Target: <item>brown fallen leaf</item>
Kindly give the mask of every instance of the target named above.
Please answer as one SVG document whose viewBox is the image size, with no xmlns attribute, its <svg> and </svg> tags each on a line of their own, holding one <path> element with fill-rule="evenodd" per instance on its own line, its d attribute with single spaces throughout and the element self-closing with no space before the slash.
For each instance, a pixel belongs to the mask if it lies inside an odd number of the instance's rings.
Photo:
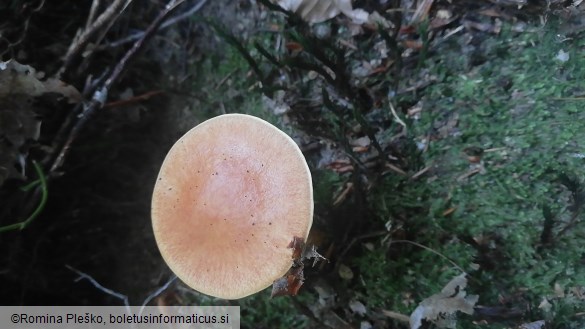
<svg viewBox="0 0 585 329">
<path fill-rule="evenodd" d="M 423 319 L 432 322 L 440 328 L 455 328 L 456 324 L 456 312 L 462 312 L 471 315 L 474 311 L 474 307 L 480 297 L 476 295 L 471 295 L 467 296 L 465 289 L 467 285 L 466 273 L 464 273 L 452 279 L 441 291 L 441 292 L 423 300 L 410 316 L 410 329 L 417 329 L 421 327 Z"/>
<path fill-rule="evenodd" d="M 297 295 L 300 288 L 304 282 L 304 265 L 303 261 L 313 259 L 313 267 L 318 260 L 328 260 L 318 253 L 315 246 L 311 244 L 310 248 L 306 248 L 305 239 L 295 236 L 289 244 L 288 248 L 293 250 L 292 256 L 293 264 L 284 276 L 278 279 L 273 282 L 271 297 L 287 296 L 288 295 L 293 296 Z"/>
<path fill-rule="evenodd" d="M 304 239 L 299 237 L 294 236 L 292 241 L 291 241 L 287 247 L 288 248 L 293 250 L 292 258 L 294 262 L 298 262 L 301 258 L 303 250 L 305 246 Z"/>
<path fill-rule="evenodd" d="M 304 282 L 303 266 L 293 266 L 283 277 L 274 281 L 272 288 L 271 298 L 288 295 L 293 296 L 297 295 L 300 288 Z"/>
<path fill-rule="evenodd" d="M 302 19 L 309 23 L 319 23 L 333 18 L 342 13 L 349 18 L 356 24 L 362 24 L 368 22 L 369 14 L 363 10 L 359 9 L 353 9 L 352 6 L 351 0 L 271 0 L 284 9 L 298 14 Z"/>
<path fill-rule="evenodd" d="M 71 103 L 81 102 L 82 96 L 76 88 L 59 80 L 51 78 L 45 81 L 40 80 L 36 71 L 33 67 L 21 64 L 12 59 L 6 62 L 0 62 L 0 98 L 15 95 L 24 95 L 34 97 L 42 95 L 46 93 L 57 93 L 63 95 Z"/>
</svg>

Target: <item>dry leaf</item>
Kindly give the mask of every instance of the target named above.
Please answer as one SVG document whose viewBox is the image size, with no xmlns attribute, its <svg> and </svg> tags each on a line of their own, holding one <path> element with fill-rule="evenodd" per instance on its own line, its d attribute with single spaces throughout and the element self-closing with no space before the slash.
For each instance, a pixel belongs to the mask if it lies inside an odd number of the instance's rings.
<svg viewBox="0 0 585 329">
<path fill-rule="evenodd" d="M 304 276 L 302 267 L 292 267 L 283 277 L 274 281 L 272 288 L 271 298 L 288 295 L 293 296 L 297 295 L 300 288 L 304 282 Z"/>
<path fill-rule="evenodd" d="M 354 23 L 361 24 L 368 22 L 369 14 L 363 10 L 352 8 L 351 0 L 271 0 L 284 9 L 298 14 L 301 18 L 309 23 L 319 23 L 333 18 L 342 13 L 352 20 Z"/>
<path fill-rule="evenodd" d="M 567 62 L 570 58 L 570 54 L 562 49 L 561 48 L 555 57 L 555 61 L 556 60 L 560 62 Z"/>
<path fill-rule="evenodd" d="M 357 314 L 361 316 L 364 316 L 367 312 L 367 310 L 364 304 L 359 301 L 355 300 L 351 300 L 349 304 L 349 307 L 352 312 Z"/>
<path fill-rule="evenodd" d="M 465 288 L 467 284 L 466 274 L 461 274 L 453 279 L 443 288 L 441 292 L 423 300 L 410 316 L 410 329 L 417 329 L 421 327 L 423 319 L 432 322 L 440 328 L 455 328 L 455 314 L 459 311 L 471 315 L 474 311 L 474 306 L 479 297 L 475 295 L 466 296 Z"/>
<path fill-rule="evenodd" d="M 17 170 L 17 164 L 22 168 L 28 154 L 27 140 L 33 141 L 39 139 L 41 123 L 32 108 L 32 98 L 25 95 L 17 94 L 6 97 L 0 97 L 0 141 L 4 141 L 0 145 L 0 186 L 2 186 L 5 180 L 13 178 L 20 179 L 24 178 L 26 172 Z"/>
<path fill-rule="evenodd" d="M 357 138 L 350 141 L 350 145 L 353 146 L 368 147 L 371 143 L 371 141 L 369 137 L 368 136 L 364 136 L 364 137 Z"/>
<path fill-rule="evenodd" d="M 546 323 L 544 320 L 539 320 L 541 321 L 530 322 L 532 323 L 526 323 L 519 326 L 519 329 L 543 329 Z"/>
<path fill-rule="evenodd" d="M 540 309 L 544 310 L 545 312 L 549 312 L 552 308 L 553 305 L 545 298 L 544 297 L 538 307 Z"/>
<path fill-rule="evenodd" d="M 62 95 L 68 99 L 72 103 L 81 101 L 81 95 L 74 87 L 56 79 L 49 79 L 45 81 L 39 80 L 35 69 L 27 65 L 22 65 L 14 60 L 10 60 L 6 62 L 0 62 L 0 98 L 12 95 L 26 95 L 31 97 L 35 97 L 47 93 L 57 93 Z"/>
<path fill-rule="evenodd" d="M 345 280 L 349 280 L 353 279 L 354 275 L 353 271 L 347 266 L 343 264 L 342 263 L 339 267 L 338 273 L 341 278 Z"/>
</svg>

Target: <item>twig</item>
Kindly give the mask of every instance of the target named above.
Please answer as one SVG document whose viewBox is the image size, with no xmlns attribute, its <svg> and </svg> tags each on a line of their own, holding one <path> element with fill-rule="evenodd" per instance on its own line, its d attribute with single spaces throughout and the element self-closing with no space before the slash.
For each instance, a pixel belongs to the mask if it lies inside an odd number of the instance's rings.
<svg viewBox="0 0 585 329">
<path fill-rule="evenodd" d="M 557 239 L 562 236 L 569 230 L 575 226 L 579 222 L 578 218 L 582 211 L 580 209 L 575 211 L 566 225 L 557 233 L 556 237 Z"/>
<path fill-rule="evenodd" d="M 217 90 L 231 77 L 234 73 L 238 71 L 238 69 L 235 69 L 230 72 L 223 78 L 218 82 L 214 89 Z"/>
<path fill-rule="evenodd" d="M 407 129 L 407 125 L 403 122 L 397 114 L 393 105 L 391 101 L 390 100 L 388 101 L 391 112 L 393 116 L 398 123 L 403 126 L 405 130 Z"/>
<path fill-rule="evenodd" d="M 42 0 L 37 7 L 32 9 L 30 15 L 24 20 L 22 32 L 19 37 L 15 42 L 12 42 L 0 33 L 0 40 L 5 39 L 7 44 L 4 50 L 0 54 L 3 57 L 4 54 L 9 51 L 13 52 L 12 48 L 13 48 L 22 43 L 25 39 L 27 35 L 29 29 L 30 23 L 31 18 L 33 13 L 39 12 L 43 7 L 45 3 L 45 0 Z M 15 57 L 14 55 L 10 57 Z"/>
<path fill-rule="evenodd" d="M 92 3 L 86 24 L 86 30 L 90 28 L 93 23 L 95 19 L 95 17 L 100 6 L 101 0 L 93 0 Z"/>
<path fill-rule="evenodd" d="M 452 30 L 442 37 L 441 42 L 444 41 L 455 34 L 463 30 L 464 28 L 464 26 L 462 25 Z"/>
<path fill-rule="evenodd" d="M 491 148 L 483 150 L 484 153 L 496 152 L 500 151 L 505 150 L 508 148 L 506 147 L 497 147 L 495 148 Z"/>
<path fill-rule="evenodd" d="M 419 23 L 427 19 L 429 11 L 434 1 L 435 0 L 423 0 L 418 6 L 410 22 L 411 25 Z"/>
<path fill-rule="evenodd" d="M 392 171 L 397 173 L 403 176 L 408 176 L 408 174 L 404 171 L 398 167 L 388 162 L 387 162 L 383 165 L 388 168 Z"/>
<path fill-rule="evenodd" d="M 144 299 L 144 300 L 140 309 L 139 314 L 141 314 L 143 310 L 150 301 L 158 296 L 166 290 L 167 290 L 170 285 L 177 279 L 177 275 L 172 275 L 170 279 L 161 287 L 156 290 Z"/>
<path fill-rule="evenodd" d="M 131 0 L 115 0 L 91 25 L 88 29 L 87 29 L 73 42 L 65 56 L 64 64 L 60 71 L 63 74 L 68 71 L 73 62 L 74 59 L 81 53 L 92 37 L 116 15 L 117 15 L 133 1 Z"/>
<path fill-rule="evenodd" d="M 78 282 L 83 279 L 87 279 L 94 287 L 103 292 L 118 299 L 122 300 L 125 306 L 128 313 L 130 313 L 130 306 L 128 296 L 122 294 L 114 291 L 105 287 L 98 282 L 94 278 L 87 274 L 76 269 L 69 265 L 65 265 L 66 268 L 74 272 L 80 276 L 73 281 Z"/>
<path fill-rule="evenodd" d="M 420 170 L 411 177 L 412 180 L 415 180 L 427 172 L 431 167 L 432 166 L 426 166 L 426 167 Z"/>
<path fill-rule="evenodd" d="M 129 62 L 138 52 L 144 45 L 154 34 L 163 21 L 174 9 L 186 0 L 170 0 L 163 10 L 148 27 L 143 37 L 135 42 L 132 48 L 128 50 L 122 58 L 116 65 L 102 85 L 94 92 L 91 100 L 83 105 L 83 109 L 79 115 L 79 119 L 74 125 L 69 133 L 67 138 L 54 159 L 50 168 L 50 172 L 54 172 L 62 165 L 67 154 L 70 149 L 73 142 L 81 130 L 97 110 L 102 108 L 107 98 L 109 91 L 122 72 L 123 72 Z"/>
<path fill-rule="evenodd" d="M 83 279 L 87 279 L 94 287 L 101 291 L 118 299 L 122 300 L 126 309 L 129 315 L 130 313 L 131 315 L 130 304 L 128 296 L 114 291 L 101 285 L 98 281 L 88 274 L 80 271 L 69 265 L 65 265 L 67 269 L 72 271 L 79 275 L 79 277 L 73 281 L 77 282 Z M 143 310 L 151 300 L 155 298 L 167 289 L 177 278 L 174 274 L 164 285 L 160 287 L 144 299 L 138 314 L 142 314 Z"/>
<path fill-rule="evenodd" d="M 163 90 L 153 90 L 155 91 L 150 91 L 143 94 L 132 97 L 128 99 L 124 99 L 110 102 L 106 103 L 103 108 L 113 108 L 121 106 L 125 106 L 140 102 L 141 101 L 147 100 L 154 96 L 161 94 L 165 93 L 164 92 Z"/>
<path fill-rule="evenodd" d="M 390 233 L 386 230 L 381 230 L 383 231 L 377 231 L 369 233 L 354 237 L 346 247 L 339 253 L 337 264 L 340 264 L 341 261 L 344 257 L 354 245 L 356 243 L 362 240 L 389 234 Z"/>
<path fill-rule="evenodd" d="M 392 311 L 386 310 L 382 310 L 382 313 L 387 316 L 395 320 L 397 320 L 401 322 L 409 323 L 410 319 L 410 317 L 406 315 Z"/>
<path fill-rule="evenodd" d="M 455 180 L 459 181 L 462 181 L 481 172 L 481 170 L 480 168 L 476 168 L 469 171 L 468 172 L 461 175 Z"/>
<path fill-rule="evenodd" d="M 185 12 L 179 15 L 170 18 L 160 25 L 159 30 L 162 30 L 176 23 L 189 17 L 198 11 L 206 4 L 208 0 L 201 0 L 191 8 Z M 138 32 L 136 33 L 116 41 L 111 42 L 102 46 L 96 48 L 102 50 L 108 48 L 113 48 L 121 46 L 134 41 L 143 37 L 146 32 Z"/>
<path fill-rule="evenodd" d="M 456 268 L 463 273 L 466 273 L 466 271 L 449 258 L 446 256 L 431 248 L 410 240 L 393 240 L 389 242 L 390 244 L 403 243 L 411 244 L 418 247 L 426 250 L 431 252 L 436 255 L 444 259 L 450 263 Z"/>
</svg>

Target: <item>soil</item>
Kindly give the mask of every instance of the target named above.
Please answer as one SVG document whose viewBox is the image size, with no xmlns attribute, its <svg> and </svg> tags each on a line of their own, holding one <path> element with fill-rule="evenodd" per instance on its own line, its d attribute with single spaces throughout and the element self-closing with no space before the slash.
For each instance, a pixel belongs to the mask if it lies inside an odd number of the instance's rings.
<svg viewBox="0 0 585 329">
<path fill-rule="evenodd" d="M 139 60 L 123 78 L 120 85 L 134 88 L 138 92 L 144 86 L 157 80 L 159 87 L 172 90 L 145 103 L 100 111 L 76 141 L 58 177 L 51 183 L 48 204 L 42 213 L 27 230 L 10 232 L 0 235 L 0 249 L 5 251 L 0 255 L 1 302 L 6 305 L 122 305 L 120 300 L 99 290 L 86 279 L 78 280 L 80 276 L 69 267 L 87 274 L 105 287 L 129 297 L 131 304 L 141 304 L 145 298 L 168 281 L 172 275 L 158 252 L 150 224 L 150 199 L 155 180 L 161 163 L 168 150 L 179 137 L 198 122 L 190 108 L 194 101 L 187 90 L 172 92 L 173 84 L 187 75 L 185 63 L 176 59 L 219 51 L 218 39 L 200 24 L 187 21 L 167 30 L 155 39 Z M 216 15 L 236 32 L 243 33 L 250 21 L 243 21 L 255 14 L 248 5 L 243 7 L 241 1 L 211 1 L 199 13 L 204 16 Z M 177 47 L 170 56 L 167 50 L 170 41 L 164 38 L 187 40 L 189 44 Z M 148 72 L 147 81 L 140 82 L 142 72 Z M 57 44 L 66 40 L 54 40 Z"/>
</svg>

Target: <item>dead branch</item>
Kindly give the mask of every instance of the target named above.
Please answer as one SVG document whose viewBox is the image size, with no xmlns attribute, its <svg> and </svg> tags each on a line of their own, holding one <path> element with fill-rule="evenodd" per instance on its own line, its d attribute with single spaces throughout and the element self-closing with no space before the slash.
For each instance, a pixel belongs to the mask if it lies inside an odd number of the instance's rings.
<svg viewBox="0 0 585 329">
<path fill-rule="evenodd" d="M 104 82 L 94 89 L 91 100 L 83 103 L 80 110 L 74 112 L 78 119 L 68 133 L 64 143 L 55 150 L 59 150 L 52 159 L 50 165 L 50 173 L 54 173 L 63 165 L 65 158 L 69 151 L 73 142 L 79 133 L 95 112 L 103 107 L 110 89 L 117 80 L 128 64 L 142 48 L 147 41 L 151 38 L 158 29 L 166 17 L 176 8 L 186 0 L 170 0 L 166 6 L 150 25 L 145 32 L 144 36 L 135 42 L 131 49 L 127 51 L 107 77 Z M 88 89 L 88 95 L 92 92 Z"/>
<path fill-rule="evenodd" d="M 160 25 L 159 31 L 190 17 L 202 8 L 206 4 L 208 0 L 201 0 L 194 5 L 183 13 L 176 16 L 170 18 Z M 132 42 L 143 37 L 146 32 L 138 32 L 128 36 L 119 40 L 111 42 L 102 46 L 96 48 L 102 50 L 108 48 L 115 48 Z"/>
<path fill-rule="evenodd" d="M 90 27 L 85 29 L 78 38 L 74 40 L 65 56 L 64 63 L 60 71 L 62 75 L 68 71 L 76 58 L 82 53 L 84 49 L 91 39 L 93 37 L 116 16 L 124 10 L 133 0 L 115 0 L 102 14 L 98 16 L 95 22 L 91 23 Z"/>
</svg>

